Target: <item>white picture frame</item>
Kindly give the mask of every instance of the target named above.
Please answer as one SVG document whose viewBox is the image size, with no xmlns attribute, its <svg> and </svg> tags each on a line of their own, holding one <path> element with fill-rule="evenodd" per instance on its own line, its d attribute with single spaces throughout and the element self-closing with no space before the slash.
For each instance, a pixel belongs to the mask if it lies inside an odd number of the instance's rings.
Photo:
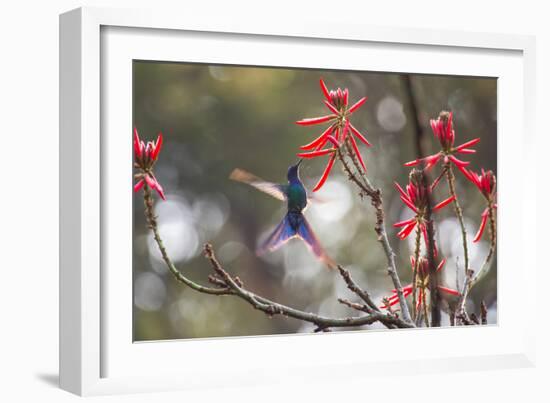
<svg viewBox="0 0 550 403">
<path fill-rule="evenodd" d="M 535 255 L 526 253 L 536 220 L 534 209 L 527 208 L 526 194 L 532 194 L 536 186 L 534 177 L 521 176 L 510 162 L 519 155 L 527 163 L 534 152 L 534 97 L 535 85 L 534 38 L 528 36 L 374 27 L 306 20 L 284 22 L 198 19 L 193 16 L 146 10 L 115 10 L 99 8 L 80 8 L 60 16 L 60 386 L 79 395 L 129 393 L 218 386 L 294 382 L 299 379 L 345 378 L 350 372 L 362 377 L 389 371 L 399 373 L 455 371 L 532 366 L 534 361 L 534 330 L 528 326 L 531 312 L 515 305 L 512 297 L 520 301 L 532 296 L 536 268 Z M 132 256 L 110 247 L 108 240 L 115 236 L 128 246 L 128 221 L 118 214 L 132 196 L 119 185 L 131 167 L 130 135 L 132 122 L 126 118 L 130 112 L 128 61 L 134 58 L 303 67 L 346 68 L 427 73 L 478 75 L 499 77 L 499 152 L 499 325 L 480 328 L 430 329 L 383 332 L 350 332 L 317 336 L 299 335 L 145 343 L 132 343 L 131 334 L 131 279 L 126 268 L 116 272 L 105 268 L 128 267 Z M 321 62 L 312 55 L 298 57 L 313 46 L 337 47 L 350 52 L 376 52 L 369 62 L 357 57 Z M 426 58 L 409 56 L 437 54 L 442 51 L 448 57 L 426 63 Z M 174 44 L 186 41 L 187 56 L 173 53 Z M 386 350 L 378 348 L 362 353 L 365 345 L 396 345 Z M 418 346 L 418 350 L 397 348 L 404 340 Z M 231 44 L 231 52 L 224 52 L 221 43 Z M 520 313 L 524 320 L 513 322 L 512 317 Z M 518 184 L 530 192 L 513 191 Z M 121 151 L 121 157 L 113 158 L 114 150 Z"/>
</svg>

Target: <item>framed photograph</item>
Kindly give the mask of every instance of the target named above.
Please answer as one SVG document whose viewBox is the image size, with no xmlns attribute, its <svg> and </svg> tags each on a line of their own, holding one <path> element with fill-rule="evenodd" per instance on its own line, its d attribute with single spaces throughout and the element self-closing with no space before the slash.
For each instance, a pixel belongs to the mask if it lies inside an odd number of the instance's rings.
<svg viewBox="0 0 550 403">
<path fill-rule="evenodd" d="M 285 382 L 356 374 L 458 371 L 533 365 L 533 336 L 524 302 L 533 299 L 534 254 L 527 252 L 535 218 L 524 189 L 536 187 L 516 166 L 528 162 L 533 148 L 534 38 L 524 36 L 370 27 L 302 20 L 281 25 L 264 21 L 208 20 L 159 12 L 84 8 L 60 16 L 60 91 L 61 99 L 60 184 L 60 384 L 66 391 L 87 395 Z"/>
</svg>

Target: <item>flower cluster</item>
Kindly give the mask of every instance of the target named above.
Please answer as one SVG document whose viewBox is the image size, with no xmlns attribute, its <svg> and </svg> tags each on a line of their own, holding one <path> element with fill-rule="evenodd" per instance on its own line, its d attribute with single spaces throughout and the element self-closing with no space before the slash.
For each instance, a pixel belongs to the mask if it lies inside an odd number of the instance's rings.
<svg viewBox="0 0 550 403">
<path fill-rule="evenodd" d="M 482 169 L 481 174 L 479 174 L 466 168 L 470 163 L 459 159 L 453 154 L 474 154 L 476 150 L 469 148 L 479 142 L 481 138 L 476 138 L 460 145 L 456 147 L 454 146 L 455 138 L 455 132 L 453 126 L 453 116 L 452 112 L 442 111 L 437 120 L 431 118 L 430 123 L 434 135 L 441 145 L 441 150 L 437 153 L 429 156 L 405 163 L 404 166 L 415 166 L 421 163 L 425 164 L 425 169 L 428 170 L 435 166 L 442 158 L 446 167 L 451 161 L 469 181 L 475 184 L 487 201 L 488 206 L 481 215 L 481 222 L 480 227 L 474 238 L 474 242 L 478 242 L 481 238 L 489 216 L 490 210 L 497 207 L 496 200 L 496 178 L 492 171 L 486 171 Z M 441 176 L 432 184 L 432 188 L 436 186 Z"/>
<path fill-rule="evenodd" d="M 422 232 L 427 246 L 428 242 L 428 238 L 426 226 L 426 217 L 428 210 L 428 204 L 431 198 L 431 188 L 424 183 L 424 175 L 422 171 L 413 169 L 409 176 L 409 183 L 404 190 L 396 181 L 395 185 L 400 194 L 400 198 L 406 206 L 414 212 L 415 216 L 409 219 L 395 223 L 393 227 L 402 228 L 397 235 L 401 240 L 407 238 L 414 229 L 418 226 Z M 435 205 L 431 210 L 435 212 L 452 202 L 456 197 L 451 196 Z"/>
<path fill-rule="evenodd" d="M 356 138 L 368 147 L 372 146 L 363 135 L 350 122 L 350 116 L 362 106 L 366 101 L 368 97 L 363 97 L 349 107 L 349 92 L 347 88 L 334 90 L 329 91 L 322 79 L 320 81 L 321 89 L 325 98 L 324 103 L 331 113 L 320 117 L 302 119 L 295 123 L 304 126 L 315 125 L 329 122 L 331 124 L 316 139 L 309 143 L 300 147 L 304 152 L 297 154 L 302 158 L 313 158 L 327 155 L 331 155 L 321 178 L 313 190 L 316 191 L 320 189 L 327 179 L 335 162 L 339 146 L 349 141 L 355 156 L 365 171 L 367 169 L 358 147 Z M 323 148 L 328 144 L 331 148 Z"/>
<path fill-rule="evenodd" d="M 496 178 L 494 174 L 491 170 L 486 171 L 482 168 L 481 175 L 469 169 L 461 168 L 461 170 L 467 179 L 471 181 L 479 190 L 489 203 L 495 200 L 496 194 Z"/>
<path fill-rule="evenodd" d="M 429 288 L 429 263 L 427 259 L 423 257 L 420 257 L 418 263 L 417 270 L 416 287 L 419 291 L 415 302 L 416 310 L 418 311 L 424 299 L 425 294 Z M 385 299 L 387 303 L 380 307 L 388 309 L 388 308 L 398 303 L 399 301 L 397 290 L 393 289 L 391 296 Z M 438 289 L 442 292 L 454 296 L 460 296 L 460 292 L 450 288 L 438 285 Z M 403 293 L 405 298 L 413 293 L 413 284 L 411 283 L 403 287 Z M 438 273 L 442 270 L 446 262 L 444 258 L 437 266 L 436 271 Z M 415 258 L 411 256 L 411 267 L 414 272 L 415 269 Z"/>
<path fill-rule="evenodd" d="M 431 118 L 430 123 L 434 136 L 438 141 L 441 148 L 437 153 L 405 163 L 406 167 L 412 167 L 422 164 L 423 170 L 413 169 L 410 174 L 409 183 L 404 191 L 396 182 L 396 187 L 400 195 L 400 199 L 416 214 L 410 219 L 395 223 L 394 227 L 401 228 L 397 235 L 402 240 L 408 237 L 415 228 L 420 228 L 427 245 L 426 213 L 432 191 L 446 172 L 449 185 L 450 197 L 435 205 L 432 210 L 436 211 L 454 201 L 456 214 L 461 223 L 462 212 L 458 202 L 454 185 L 454 176 L 452 170 L 452 165 L 456 166 L 466 179 L 475 184 L 478 189 L 487 201 L 487 207 L 482 214 L 480 227 L 474 238 L 474 243 L 479 241 L 492 211 L 497 208 L 496 199 L 496 178 L 492 172 L 483 170 L 479 174 L 466 168 L 471 163 L 457 158 L 456 154 L 472 154 L 476 152 L 472 147 L 479 142 L 481 138 L 476 138 L 455 147 L 455 132 L 453 126 L 453 113 L 442 111 L 437 120 Z M 425 300 L 429 277 L 428 259 L 421 257 L 415 266 L 415 257 L 411 257 L 411 262 L 416 280 L 415 284 L 409 284 L 402 289 L 405 297 L 413 293 L 415 288 L 419 289 L 418 298 L 415 302 L 417 310 Z M 443 171 L 431 185 L 427 185 L 424 172 L 433 168 L 439 161 L 443 161 Z M 393 294 L 385 300 L 385 308 L 389 308 L 398 302 L 398 293 L 393 289 Z M 458 291 L 438 285 L 439 290 L 450 295 L 461 295 Z M 417 244 L 414 256 L 419 256 L 420 251 Z M 444 264 L 444 259 L 437 268 L 438 273 Z M 437 256 L 437 249 L 434 244 L 435 259 Z M 463 244 L 467 242 L 464 235 Z M 467 257 L 467 250 L 465 245 L 465 253 Z"/>
<path fill-rule="evenodd" d="M 146 185 L 155 190 L 164 201 L 165 199 L 164 191 L 162 187 L 155 177 L 152 169 L 157 159 L 161 149 L 163 140 L 162 134 L 159 133 L 156 141 L 150 141 L 145 144 L 144 142 L 140 140 L 137 129 L 134 127 L 134 137 L 133 141 L 134 149 L 134 165 L 140 172 L 134 176 L 139 180 L 134 186 L 134 191 L 137 192 L 143 188 Z"/>
<path fill-rule="evenodd" d="M 442 111 L 437 120 L 431 119 L 430 124 L 434 135 L 441 145 L 441 149 L 438 153 L 422 158 L 411 161 L 404 164 L 406 167 L 416 166 L 422 163 L 425 164 L 425 168 L 428 170 L 435 166 L 442 158 L 445 165 L 451 162 L 459 168 L 463 168 L 469 165 L 469 162 L 458 159 L 454 154 L 472 154 L 477 151 L 469 147 L 476 145 L 480 140 L 480 138 L 476 138 L 456 147 L 454 146 L 455 138 L 455 132 L 453 126 L 453 116 L 452 112 Z"/>
</svg>

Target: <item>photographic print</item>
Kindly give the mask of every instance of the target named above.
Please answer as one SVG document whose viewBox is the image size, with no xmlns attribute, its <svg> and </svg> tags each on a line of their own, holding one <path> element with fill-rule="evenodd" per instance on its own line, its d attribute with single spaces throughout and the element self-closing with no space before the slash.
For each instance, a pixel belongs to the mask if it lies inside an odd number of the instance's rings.
<svg viewBox="0 0 550 403">
<path fill-rule="evenodd" d="M 133 146 L 133 341 L 380 330 L 497 324 L 497 78 L 397 73 L 199 64 L 133 60 L 133 132 L 127 135 Z"/>
</svg>

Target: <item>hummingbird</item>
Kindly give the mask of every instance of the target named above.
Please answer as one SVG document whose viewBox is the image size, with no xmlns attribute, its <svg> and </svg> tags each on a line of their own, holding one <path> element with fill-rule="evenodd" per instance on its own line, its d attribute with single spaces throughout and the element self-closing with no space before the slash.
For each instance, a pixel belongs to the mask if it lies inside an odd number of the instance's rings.
<svg viewBox="0 0 550 403">
<path fill-rule="evenodd" d="M 327 254 L 324 250 L 303 213 L 312 197 L 309 196 L 300 178 L 299 169 L 302 159 L 288 168 L 287 175 L 288 184 L 277 184 L 266 181 L 244 170 L 238 168 L 233 170 L 229 177 L 230 179 L 251 185 L 257 189 L 287 203 L 287 212 L 280 223 L 276 226 L 269 236 L 263 241 L 257 249 L 257 254 L 260 255 L 268 251 L 273 251 L 279 248 L 291 239 L 296 238 L 301 239 L 315 255 L 331 269 L 336 268 L 336 264 Z"/>
</svg>

